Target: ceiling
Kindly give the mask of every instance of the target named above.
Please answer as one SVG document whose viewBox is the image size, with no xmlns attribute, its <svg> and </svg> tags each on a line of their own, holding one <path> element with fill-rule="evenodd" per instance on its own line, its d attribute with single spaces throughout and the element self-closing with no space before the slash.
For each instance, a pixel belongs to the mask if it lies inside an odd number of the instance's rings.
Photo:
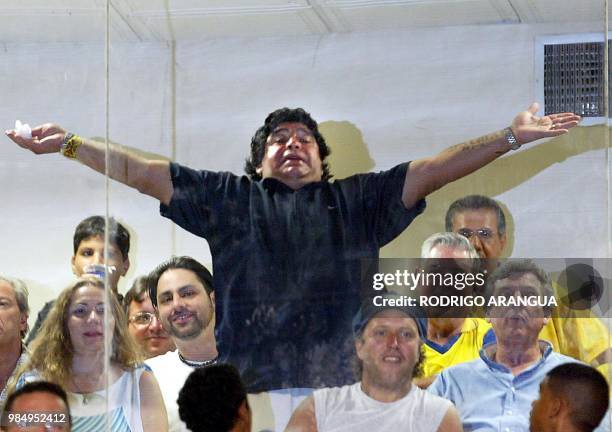
<svg viewBox="0 0 612 432">
<path fill-rule="evenodd" d="M 52 41 L 104 41 L 107 6 L 110 14 L 110 34 L 113 40 L 134 41 L 195 40 L 242 36 L 278 36 L 378 31 L 443 26 L 520 23 L 603 22 L 604 17 L 604 0 L 288 0 L 109 0 L 109 6 L 105 0 L 1 0 L 0 5 L 0 42 Z"/>
</svg>

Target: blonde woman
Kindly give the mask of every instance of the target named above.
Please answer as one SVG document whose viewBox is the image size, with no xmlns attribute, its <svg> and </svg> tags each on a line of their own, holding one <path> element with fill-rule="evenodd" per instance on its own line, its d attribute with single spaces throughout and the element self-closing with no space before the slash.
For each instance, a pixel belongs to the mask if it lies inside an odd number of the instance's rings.
<svg viewBox="0 0 612 432">
<path fill-rule="evenodd" d="M 115 296 L 109 296 L 110 310 L 108 329 L 112 334 L 108 382 L 104 372 L 104 300 L 105 294 L 103 282 L 93 276 L 78 280 L 61 293 L 31 347 L 30 360 L 24 366 L 17 387 L 34 380 L 43 379 L 57 383 L 67 390 L 73 419 L 73 432 L 106 430 L 107 420 L 113 432 L 163 432 L 168 430 L 166 412 L 158 384 L 152 373 L 145 368 L 137 346 L 127 332 L 126 317 Z M 108 393 L 108 417 L 106 410 L 106 397 Z M 107 394 L 106 382 L 110 383 Z"/>
</svg>

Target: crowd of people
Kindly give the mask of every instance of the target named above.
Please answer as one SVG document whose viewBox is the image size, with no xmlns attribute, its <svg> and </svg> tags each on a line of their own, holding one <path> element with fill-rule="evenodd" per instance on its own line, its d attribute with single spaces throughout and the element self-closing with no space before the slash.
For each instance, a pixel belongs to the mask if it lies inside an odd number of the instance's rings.
<svg viewBox="0 0 612 432">
<path fill-rule="evenodd" d="M 330 151 L 315 122 L 305 110 L 284 108 L 271 113 L 253 137 L 245 176 L 193 169 L 113 143 L 110 147 L 109 176 L 161 201 L 161 214 L 208 242 L 213 258 L 213 273 L 193 257 L 173 256 L 136 280 L 125 295 L 118 293 L 118 282 L 129 270 L 130 235 L 123 223 L 91 215 L 75 227 L 71 265 L 77 279 L 41 309 L 34 328 L 28 332 L 28 289 L 22 281 L 0 275 L 0 370 L 2 430 L 18 430 L 24 424 L 76 431 L 317 431 L 565 431 L 610 430 L 608 383 L 612 354 L 609 329 L 596 316 L 575 313 L 568 304 L 554 307 L 535 305 L 442 309 L 406 304 L 401 293 L 374 291 L 362 277 L 372 271 L 362 267 L 379 257 L 379 249 L 400 234 L 425 208 L 426 195 L 529 142 L 566 133 L 581 120 L 571 112 L 538 117 L 536 104 L 517 115 L 508 128 L 452 147 L 434 156 L 401 164 L 380 173 L 360 174 L 334 181 L 326 159 Z M 471 195 L 451 203 L 446 216 L 446 232 L 433 234 L 422 245 L 421 270 L 467 274 L 487 269 L 486 286 L 461 288 L 461 294 L 511 297 L 556 296 L 559 289 L 533 260 L 501 260 L 507 241 L 505 213 L 494 199 Z M 32 139 L 7 131 L 13 142 L 37 154 L 57 152 L 104 173 L 106 147 L 50 123 L 32 129 Z M 441 295 L 440 287 L 419 286 L 417 292 Z M 42 419 L 25 413 L 56 414 Z M 381 305 L 373 303 L 373 294 L 380 294 Z"/>
</svg>

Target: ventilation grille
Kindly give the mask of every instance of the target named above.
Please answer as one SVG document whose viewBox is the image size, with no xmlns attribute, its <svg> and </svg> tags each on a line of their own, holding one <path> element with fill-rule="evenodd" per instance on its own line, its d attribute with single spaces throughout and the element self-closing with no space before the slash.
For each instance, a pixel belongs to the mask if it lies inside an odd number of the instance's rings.
<svg viewBox="0 0 612 432">
<path fill-rule="evenodd" d="M 603 117 L 605 112 L 604 103 L 604 42 L 589 42 L 583 43 L 544 45 L 544 103 L 546 115 L 558 112 L 574 112 L 584 117 Z"/>
</svg>

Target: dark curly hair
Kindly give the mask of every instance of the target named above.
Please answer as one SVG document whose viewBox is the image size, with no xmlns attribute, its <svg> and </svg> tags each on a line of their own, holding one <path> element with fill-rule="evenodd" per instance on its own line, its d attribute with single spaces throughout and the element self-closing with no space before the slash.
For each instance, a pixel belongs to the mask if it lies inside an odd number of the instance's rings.
<svg viewBox="0 0 612 432">
<path fill-rule="evenodd" d="M 180 392 L 177 400 L 179 415 L 190 430 L 202 432 L 220 432 L 232 430 L 239 416 L 238 412 L 241 404 L 247 401 L 247 394 L 238 371 L 234 366 L 227 364 L 219 364 L 195 369 L 187 378 Z"/>
<path fill-rule="evenodd" d="M 329 165 L 325 162 L 325 158 L 330 155 L 331 151 L 327 145 L 324 138 L 319 132 L 317 122 L 312 118 L 308 112 L 301 108 L 290 109 L 285 107 L 276 110 L 268 115 L 265 120 L 264 125 L 257 129 L 251 141 L 251 146 L 250 157 L 246 159 L 245 170 L 246 174 L 253 180 L 261 180 L 261 176 L 256 170 L 261 165 L 264 155 L 266 142 L 268 137 L 279 124 L 287 122 L 296 122 L 304 124 L 312 133 L 318 145 L 319 154 L 322 164 L 322 180 L 327 182 L 332 176 L 329 170 Z"/>
</svg>

